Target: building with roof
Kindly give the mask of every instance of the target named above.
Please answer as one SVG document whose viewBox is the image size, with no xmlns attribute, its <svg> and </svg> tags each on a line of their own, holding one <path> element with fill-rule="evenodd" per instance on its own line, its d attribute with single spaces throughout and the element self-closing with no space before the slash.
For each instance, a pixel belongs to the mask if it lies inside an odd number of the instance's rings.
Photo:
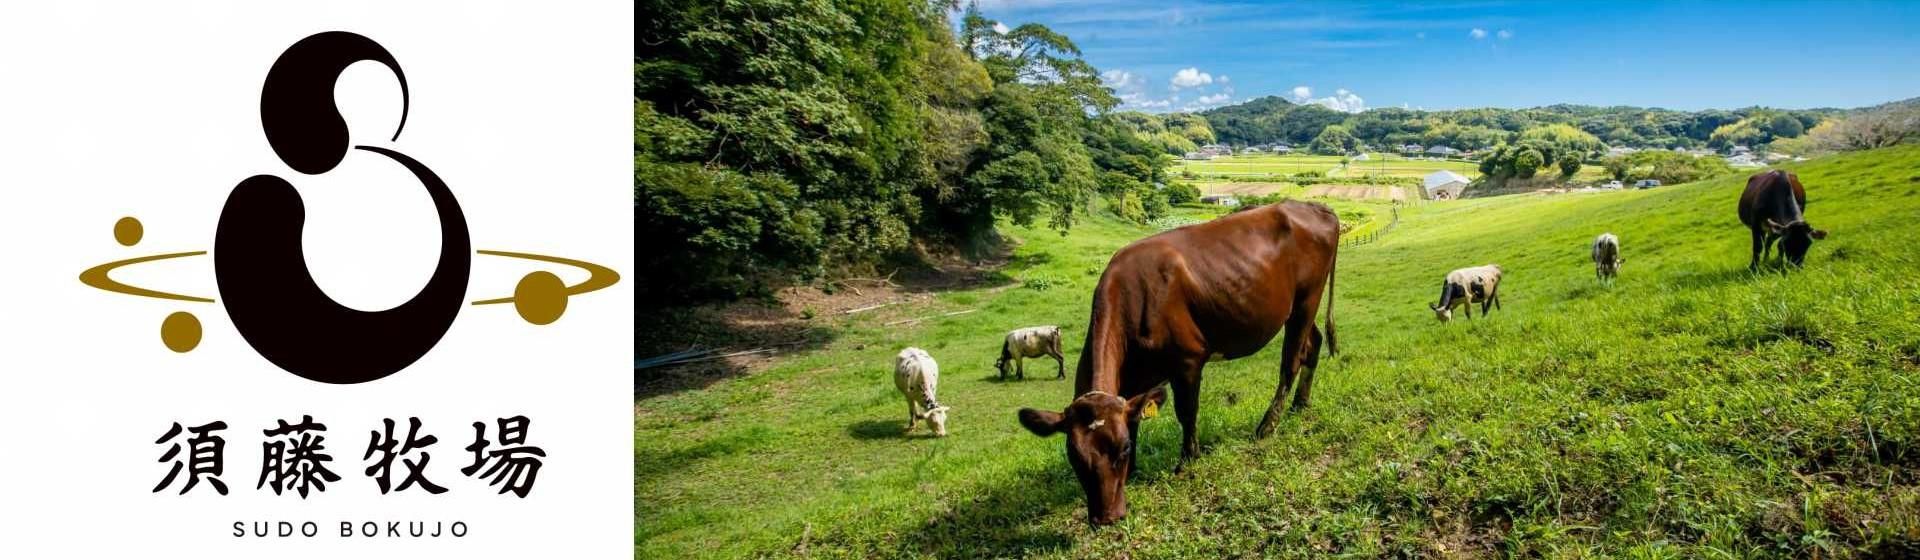
<svg viewBox="0 0 1920 560">
<path fill-rule="evenodd" d="M 1427 199 L 1436 200 L 1445 200 L 1458 199 L 1470 182 L 1469 178 L 1449 170 L 1441 170 L 1428 175 L 1423 180 L 1423 191 Z"/>
</svg>

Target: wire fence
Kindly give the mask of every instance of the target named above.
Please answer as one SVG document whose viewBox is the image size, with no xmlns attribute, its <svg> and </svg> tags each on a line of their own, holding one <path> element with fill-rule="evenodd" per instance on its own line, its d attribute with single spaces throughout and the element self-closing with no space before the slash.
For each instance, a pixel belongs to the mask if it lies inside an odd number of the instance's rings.
<svg viewBox="0 0 1920 560">
<path fill-rule="evenodd" d="M 1341 236 L 1340 247 L 1352 247 L 1370 244 L 1380 239 L 1392 231 L 1400 221 L 1397 205 L 1391 208 L 1391 219 L 1385 226 L 1356 237 Z"/>
</svg>

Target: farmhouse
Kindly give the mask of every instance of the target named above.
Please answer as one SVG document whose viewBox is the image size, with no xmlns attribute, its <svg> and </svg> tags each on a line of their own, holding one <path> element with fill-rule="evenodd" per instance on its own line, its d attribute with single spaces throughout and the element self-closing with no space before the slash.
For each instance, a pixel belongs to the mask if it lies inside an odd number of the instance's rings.
<svg viewBox="0 0 1920 560">
<path fill-rule="evenodd" d="M 1404 153 L 1413 154 L 1417 154 L 1422 151 L 1423 147 L 1417 144 L 1410 143 L 1400 146 L 1400 150 Z"/>
<path fill-rule="evenodd" d="M 1466 177 L 1449 170 L 1441 170 L 1428 175 L 1423 179 L 1423 189 L 1427 199 L 1438 200 L 1449 200 L 1459 198 L 1462 192 L 1470 182 Z"/>
<path fill-rule="evenodd" d="M 1287 154 L 1292 152 L 1294 150 L 1289 145 L 1282 143 L 1284 144 L 1277 144 L 1272 147 L 1272 152 L 1276 154 Z"/>
<path fill-rule="evenodd" d="M 1202 203 L 1224 206 L 1238 206 L 1240 203 L 1236 196 L 1224 194 L 1215 194 L 1213 195 L 1205 195 L 1200 198 Z"/>
<path fill-rule="evenodd" d="M 1442 157 L 1446 157 L 1454 155 L 1458 153 L 1458 150 L 1444 145 L 1437 145 L 1428 148 L 1425 150 L 1428 154 Z"/>
<path fill-rule="evenodd" d="M 1183 159 L 1188 160 L 1211 160 L 1215 157 L 1212 153 L 1197 152 L 1187 152 L 1183 155 Z"/>
<path fill-rule="evenodd" d="M 1757 159 L 1754 155 L 1750 153 L 1741 153 L 1725 159 L 1729 165 L 1736 168 L 1754 168 L 1763 167 L 1766 165 Z"/>
</svg>

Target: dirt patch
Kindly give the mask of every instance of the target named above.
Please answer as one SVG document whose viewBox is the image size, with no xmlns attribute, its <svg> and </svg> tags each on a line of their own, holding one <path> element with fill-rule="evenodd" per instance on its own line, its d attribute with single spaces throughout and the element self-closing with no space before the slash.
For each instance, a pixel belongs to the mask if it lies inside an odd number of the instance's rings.
<svg viewBox="0 0 1920 560">
<path fill-rule="evenodd" d="M 718 381 L 763 370 L 782 355 L 823 347 L 835 340 L 835 322 L 850 316 L 885 318 L 910 316 L 920 304 L 931 300 L 936 292 L 991 287 L 998 290 L 1018 285 L 1000 270 L 1017 259 L 1011 258 L 1011 242 L 982 259 L 967 259 L 955 253 L 916 252 L 917 262 L 897 265 L 881 276 L 839 278 L 781 289 L 768 298 L 639 311 L 636 315 L 634 355 L 641 360 L 687 350 L 718 350 L 717 354 L 757 352 L 635 371 L 635 399 L 706 387 Z"/>
<path fill-rule="evenodd" d="M 1294 184 L 1286 183 L 1260 182 L 1226 182 L 1207 184 L 1205 188 L 1205 193 L 1210 195 L 1223 194 L 1240 196 L 1267 195 L 1293 188 Z"/>
<path fill-rule="evenodd" d="M 1307 197 L 1321 197 L 1357 200 L 1382 200 L 1405 201 L 1407 196 L 1405 189 L 1393 186 L 1365 185 L 1315 185 L 1307 187 Z"/>
</svg>

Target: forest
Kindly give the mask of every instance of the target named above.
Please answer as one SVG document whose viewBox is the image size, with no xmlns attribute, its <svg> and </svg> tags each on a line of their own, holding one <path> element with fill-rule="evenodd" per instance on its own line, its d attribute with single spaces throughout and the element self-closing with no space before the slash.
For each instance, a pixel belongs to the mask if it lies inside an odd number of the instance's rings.
<svg viewBox="0 0 1920 560">
<path fill-rule="evenodd" d="M 1066 233 L 1096 198 L 1124 218 L 1142 223 L 1165 212 L 1168 153 L 1111 110 L 1118 102 L 1070 38 L 1037 24 L 1001 24 L 951 0 L 733 0 L 641 0 L 636 4 L 635 103 L 635 207 L 641 276 L 637 281 L 640 305 L 764 294 L 769 288 L 928 252 L 979 252 L 998 246 L 996 220 Z"/>
</svg>

